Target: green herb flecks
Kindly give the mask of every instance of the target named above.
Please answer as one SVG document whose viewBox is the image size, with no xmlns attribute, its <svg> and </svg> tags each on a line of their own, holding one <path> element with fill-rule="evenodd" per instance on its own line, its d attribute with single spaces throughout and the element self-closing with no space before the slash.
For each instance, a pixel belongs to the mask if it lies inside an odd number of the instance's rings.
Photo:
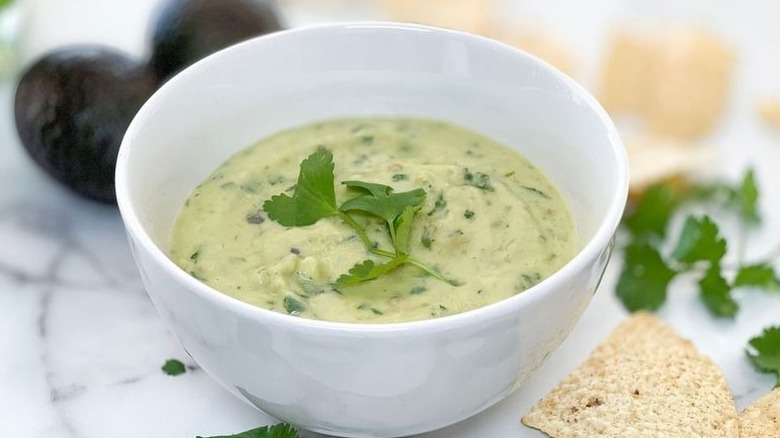
<svg viewBox="0 0 780 438">
<path fill-rule="evenodd" d="M 448 204 L 442 191 L 436 199 L 434 203 L 434 207 L 426 215 L 431 216 L 440 212 L 444 211 Z"/>
<path fill-rule="evenodd" d="M 415 295 L 423 293 L 427 291 L 427 288 L 423 286 L 416 286 L 412 288 L 409 293 L 411 295 Z"/>
<path fill-rule="evenodd" d="M 463 182 L 467 185 L 472 186 L 484 191 L 493 191 L 495 190 L 492 184 L 490 176 L 484 173 L 480 172 L 470 172 L 468 168 L 463 168 Z"/>
<path fill-rule="evenodd" d="M 281 423 L 273 426 L 265 426 L 232 435 L 225 435 L 205 437 L 206 436 L 199 436 L 195 438 L 299 438 L 299 435 L 295 429 L 290 425 L 286 423 Z"/>
<path fill-rule="evenodd" d="M 321 147 L 300 163 L 300 171 L 295 190 L 292 196 L 285 194 L 275 195 L 264 203 L 263 208 L 270 219 L 288 227 L 311 225 L 324 218 L 335 216 L 339 218 L 353 229 L 369 252 L 373 255 L 390 259 L 387 263 L 377 263 L 370 259 L 358 263 L 336 281 L 339 288 L 375 279 L 405 264 L 413 265 L 440 280 L 453 284 L 438 272 L 411 256 L 408 243 L 414 218 L 425 201 L 426 193 L 422 188 L 404 192 L 395 192 L 392 187 L 381 184 L 361 181 L 343 181 L 344 185 L 358 195 L 337 206 L 335 192 L 333 155 L 328 149 Z M 353 214 L 367 215 L 381 219 L 384 223 L 393 245 L 393 250 L 382 249 L 368 237 L 367 230 L 353 218 Z M 285 307 L 290 311 L 285 298 Z"/>
<path fill-rule="evenodd" d="M 265 218 L 261 211 L 254 211 L 256 212 L 251 212 L 247 214 L 245 218 L 248 224 L 257 225 L 261 224 L 265 222 Z"/>
<path fill-rule="evenodd" d="M 467 209 L 466 211 L 465 209 L 463 216 L 467 219 L 471 219 L 475 216 L 475 212 Z"/>
<path fill-rule="evenodd" d="M 284 307 L 288 314 L 296 316 L 305 311 L 306 307 L 302 302 L 295 298 L 291 296 L 285 296 L 283 303 Z"/>
<path fill-rule="evenodd" d="M 520 186 L 525 190 L 535 194 L 543 198 L 547 199 L 551 199 L 549 195 L 545 192 L 537 188 L 523 185 L 524 186 Z"/>
<path fill-rule="evenodd" d="M 422 232 L 421 239 L 421 244 L 424 248 L 428 249 L 432 249 L 433 244 L 435 240 L 433 237 L 433 234 L 429 227 L 424 227 Z"/>
<path fill-rule="evenodd" d="M 163 372 L 169 376 L 177 376 L 186 373 L 186 366 L 180 361 L 176 359 L 168 359 L 161 368 Z"/>
</svg>

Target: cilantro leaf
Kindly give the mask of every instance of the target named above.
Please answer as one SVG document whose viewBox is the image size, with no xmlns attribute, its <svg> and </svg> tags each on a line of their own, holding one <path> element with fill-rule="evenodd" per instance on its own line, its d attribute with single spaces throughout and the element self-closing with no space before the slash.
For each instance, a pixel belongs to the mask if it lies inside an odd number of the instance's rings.
<svg viewBox="0 0 780 438">
<path fill-rule="evenodd" d="M 170 376 L 176 376 L 182 374 L 186 372 L 186 366 L 180 361 L 176 359 L 168 359 L 165 363 L 161 368 L 164 373 Z"/>
<path fill-rule="evenodd" d="M 402 257 L 396 257 L 389 262 L 384 264 L 375 264 L 373 260 L 368 259 L 355 265 L 350 269 L 348 274 L 343 274 L 336 280 L 336 287 L 344 287 L 375 279 L 391 271 L 407 261 Z"/>
<path fill-rule="evenodd" d="M 411 232 L 412 222 L 414 215 L 418 212 L 421 207 L 419 206 L 407 206 L 404 210 L 401 215 L 397 217 L 393 223 L 395 230 L 395 235 L 397 240 L 396 249 L 399 254 L 409 255 L 408 245 Z"/>
<path fill-rule="evenodd" d="M 657 310 L 666 300 L 668 286 L 677 273 L 666 264 L 657 250 L 645 240 L 640 240 L 631 243 L 625 250 L 625 261 L 616 288 L 617 295 L 627 310 L 632 312 L 640 310 Z"/>
<path fill-rule="evenodd" d="M 271 219 L 284 226 L 303 226 L 313 224 L 322 218 L 340 214 L 336 204 L 334 182 L 334 166 L 332 153 L 325 147 L 321 147 L 301 162 L 298 180 L 292 197 L 283 193 L 272 197 L 263 204 L 263 208 Z"/>
<path fill-rule="evenodd" d="M 463 182 L 467 185 L 469 185 L 484 191 L 495 191 L 490 176 L 484 173 L 480 172 L 472 172 L 467 168 L 463 168 Z"/>
<path fill-rule="evenodd" d="M 346 201 L 341 206 L 341 211 L 346 212 L 358 210 L 381 218 L 387 222 L 391 223 L 402 214 L 407 206 L 421 206 L 425 200 L 426 194 L 423 189 L 416 189 L 408 192 L 394 193 L 392 187 L 384 185 L 364 182 L 360 181 L 344 181 L 343 184 L 350 188 L 357 189 L 367 193 Z"/>
<path fill-rule="evenodd" d="M 403 241 L 399 240 L 397 234 L 398 225 L 395 221 L 406 212 L 408 207 L 413 207 L 411 217 L 419 210 L 425 200 L 426 192 L 422 189 L 416 189 L 408 192 L 394 193 L 392 187 L 380 184 L 357 181 L 346 181 L 342 183 L 350 188 L 359 190 L 365 193 L 343 203 L 340 208 L 342 212 L 359 211 L 382 218 L 387 224 L 395 250 L 396 255 L 408 252 L 408 232 Z M 410 222 L 411 218 L 404 222 Z"/>
<path fill-rule="evenodd" d="M 777 382 L 774 388 L 780 388 L 780 326 L 775 326 L 764 329 L 761 335 L 750 339 L 748 348 L 746 352 L 754 366 L 762 372 L 773 373 L 777 376 Z"/>
<path fill-rule="evenodd" d="M 651 235 L 663 238 L 666 234 L 668 224 L 674 212 L 679 204 L 679 200 L 674 190 L 667 185 L 661 184 L 649 187 L 644 194 L 639 200 L 634 210 L 626 216 L 623 222 L 627 229 L 635 236 L 642 236 Z"/>
<path fill-rule="evenodd" d="M 742 266 L 741 265 L 734 281 L 734 287 L 747 286 L 752 286 L 770 290 L 776 290 L 780 289 L 780 280 L 777 276 L 773 267 L 766 263 Z"/>
<path fill-rule="evenodd" d="M 756 223 L 760 222 L 760 217 L 758 211 L 758 203 L 759 193 L 753 169 L 749 169 L 745 174 L 741 183 L 736 192 L 736 199 L 741 217 L 748 223 Z"/>
<path fill-rule="evenodd" d="M 273 426 L 264 426 L 233 435 L 226 435 L 207 437 L 198 436 L 197 438 L 299 438 L 297 431 L 290 425 L 286 423 L 281 423 Z"/>
<path fill-rule="evenodd" d="M 734 317 L 738 311 L 739 307 L 730 294 L 732 289 L 722 275 L 719 263 L 713 263 L 706 272 L 699 282 L 701 296 L 707 308 L 714 316 L 723 317 Z"/>
<path fill-rule="evenodd" d="M 699 219 L 693 216 L 689 216 L 686 220 L 682 229 L 678 243 L 672 254 L 673 258 L 683 263 L 690 264 L 700 261 L 708 261 L 714 263 L 718 262 L 722 259 L 726 252 L 727 246 L 725 239 L 720 235 L 718 226 L 712 221 L 710 217 L 706 215 Z"/>
</svg>

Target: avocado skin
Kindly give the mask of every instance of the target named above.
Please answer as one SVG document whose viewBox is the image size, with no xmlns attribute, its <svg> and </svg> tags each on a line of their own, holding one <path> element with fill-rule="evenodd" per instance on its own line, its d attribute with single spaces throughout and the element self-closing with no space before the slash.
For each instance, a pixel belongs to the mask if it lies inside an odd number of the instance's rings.
<svg viewBox="0 0 780 438">
<path fill-rule="evenodd" d="M 193 63 L 217 51 L 250 38 L 280 30 L 283 28 L 274 6 L 270 0 L 171 0 L 164 4 L 153 27 L 150 67 L 160 81 L 163 82 Z"/>
<path fill-rule="evenodd" d="M 24 147 L 35 162 L 48 173 L 74 191 L 89 198 L 106 203 L 116 203 L 114 176 L 117 155 L 122 138 L 132 118 L 155 89 L 155 80 L 140 65 L 125 55 L 107 48 L 94 46 L 77 46 L 52 52 L 40 59 L 24 73 L 17 87 L 14 106 L 16 127 Z"/>
</svg>

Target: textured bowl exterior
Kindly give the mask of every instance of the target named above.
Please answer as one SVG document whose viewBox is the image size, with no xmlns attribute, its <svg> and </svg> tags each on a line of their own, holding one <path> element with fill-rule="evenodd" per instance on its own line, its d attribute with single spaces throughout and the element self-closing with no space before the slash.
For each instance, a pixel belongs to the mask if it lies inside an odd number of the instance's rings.
<svg viewBox="0 0 780 438">
<path fill-rule="evenodd" d="M 403 436 L 437 429 L 474 415 L 510 394 L 530 376 L 571 331 L 594 294 L 609 259 L 612 238 L 626 200 L 627 168 L 623 148 L 609 119 L 593 98 L 561 73 L 529 55 L 484 38 L 422 26 L 387 23 L 356 23 L 295 30 L 256 39 L 215 54 L 172 79 L 142 108 L 124 138 L 117 169 L 117 196 L 133 252 L 152 301 L 193 359 L 228 390 L 267 413 L 303 428 L 341 436 L 370 437 Z M 396 114 L 425 116 L 460 123 L 516 147 L 548 173 L 570 202 L 582 241 L 580 253 L 560 271 L 521 295 L 469 312 L 428 321 L 371 325 L 311 321 L 256 308 L 210 289 L 175 266 L 165 255 L 172 221 L 192 188 L 226 158 L 257 139 L 283 128 L 328 117 Z"/>
</svg>

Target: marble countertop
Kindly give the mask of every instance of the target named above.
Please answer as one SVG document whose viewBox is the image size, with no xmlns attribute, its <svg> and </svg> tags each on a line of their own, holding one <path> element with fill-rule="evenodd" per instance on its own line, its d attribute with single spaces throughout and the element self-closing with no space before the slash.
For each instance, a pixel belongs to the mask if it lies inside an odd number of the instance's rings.
<svg viewBox="0 0 780 438">
<path fill-rule="evenodd" d="M 32 163 L 19 143 L 11 115 L 13 82 L 0 83 L 0 437 L 92 438 L 158 437 L 177 438 L 233 433 L 276 421 L 235 399 L 200 370 L 163 325 L 146 294 L 136 271 L 116 208 L 83 200 L 59 186 Z M 735 178 L 748 165 L 755 165 L 764 194 L 761 202 L 765 223 L 764 230 L 749 237 L 747 254 L 761 254 L 780 241 L 780 173 L 774 168 L 780 161 L 780 134 L 762 126 L 755 114 L 756 99 L 780 88 L 780 61 L 761 56 L 767 48 L 761 35 L 780 35 L 771 19 L 778 14 L 738 11 L 709 18 L 741 49 L 742 63 L 737 79 L 741 85 L 729 107 L 726 122 L 712 141 L 723 157 L 723 174 Z M 722 368 L 740 409 L 771 389 L 774 377 L 755 372 L 743 354 L 747 340 L 769 325 L 780 324 L 780 297 L 747 291 L 737 294 L 742 309 L 734 321 L 718 320 L 708 315 L 700 303 L 692 283 L 683 279 L 674 283 L 670 299 L 659 314 Z M 474 418 L 440 431 L 426 434 L 425 438 L 493 437 L 538 437 L 542 435 L 520 425 L 518 417 L 577 365 L 626 315 L 613 293 L 620 256 L 615 258 L 602 286 L 571 336 L 528 383 L 507 399 Z M 168 358 L 178 358 L 188 365 L 188 373 L 171 378 L 159 369 Z M 46 44 L 28 38 L 28 57 Z M 122 43 L 130 50 L 142 50 L 137 40 Z M 142 12 L 125 19 L 142 21 Z M 53 0 L 41 0 L 36 3 L 53 5 Z M 154 0 L 144 0 L 145 7 L 150 7 Z"/>
</svg>

